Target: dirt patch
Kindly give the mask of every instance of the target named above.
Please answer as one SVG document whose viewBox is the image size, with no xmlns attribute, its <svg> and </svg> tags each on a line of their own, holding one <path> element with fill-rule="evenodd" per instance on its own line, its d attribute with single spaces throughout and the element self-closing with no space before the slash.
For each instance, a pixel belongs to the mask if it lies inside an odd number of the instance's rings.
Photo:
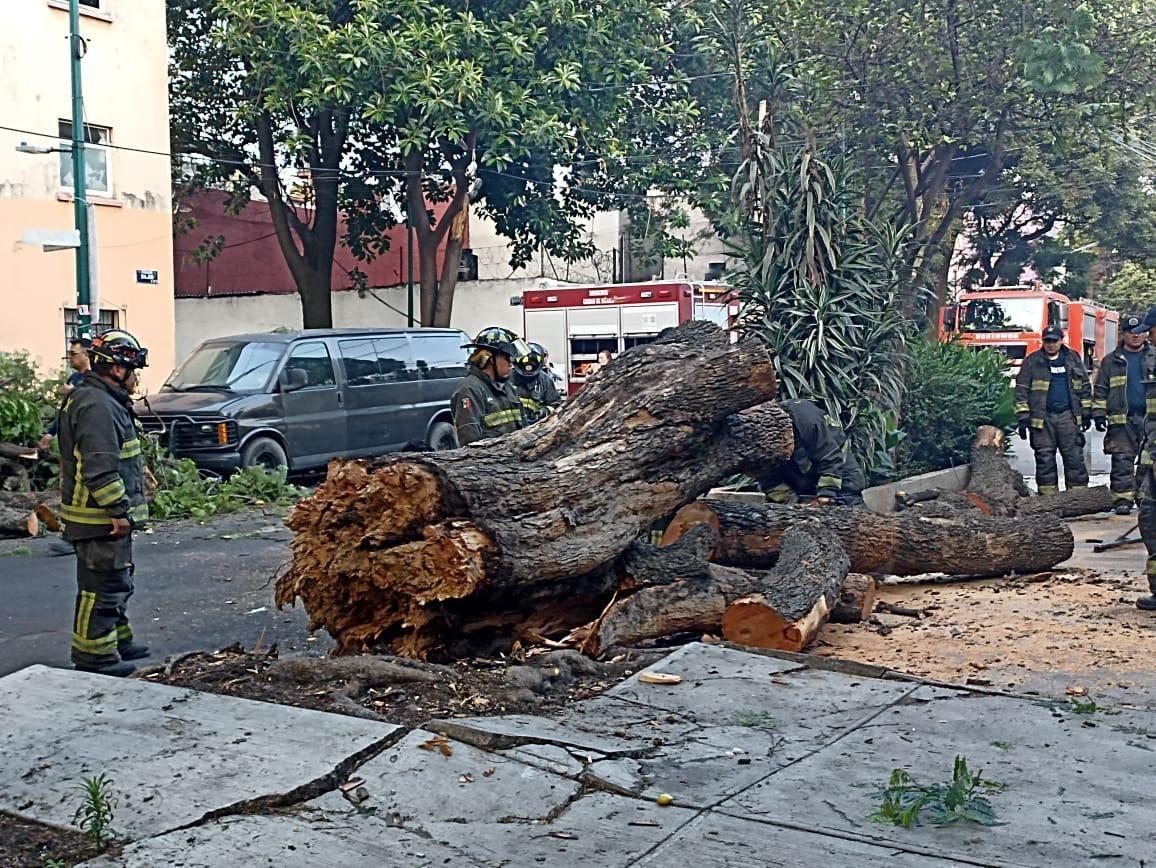
<svg viewBox="0 0 1156 868">
<path fill-rule="evenodd" d="M 920 611 L 920 618 L 877 612 L 871 622 L 854 625 L 825 625 L 811 653 L 866 662 L 933 679 L 1022 691 L 1033 690 L 1062 697 L 1069 685 L 1122 696 L 1130 690 L 1140 702 L 1156 684 L 1156 614 L 1136 610 L 1134 600 L 1147 590 L 1142 578 L 1117 574 L 1105 575 L 1089 570 L 1064 570 L 1032 577 L 944 583 L 897 581 L 880 585 L 879 602 Z"/>
<path fill-rule="evenodd" d="M 575 651 L 553 651 L 497 660 L 470 659 L 439 667 L 386 656 L 359 658 L 304 658 L 306 672 L 294 671 L 291 678 L 278 661 L 276 649 L 255 654 L 234 646 L 215 653 L 199 652 L 135 675 L 151 682 L 311 709 L 379 719 L 405 726 L 421 726 L 432 718 L 537 713 L 594 696 L 670 652 L 670 648 L 626 651 L 604 662 L 593 661 Z M 369 671 L 350 672 L 340 668 L 354 660 L 367 660 Z"/>
<path fill-rule="evenodd" d="M 94 848 L 78 833 L 35 823 L 0 812 L 0 865 L 16 868 L 43 868 L 54 860 L 67 865 L 77 864 L 98 855 L 98 851 Z"/>
</svg>

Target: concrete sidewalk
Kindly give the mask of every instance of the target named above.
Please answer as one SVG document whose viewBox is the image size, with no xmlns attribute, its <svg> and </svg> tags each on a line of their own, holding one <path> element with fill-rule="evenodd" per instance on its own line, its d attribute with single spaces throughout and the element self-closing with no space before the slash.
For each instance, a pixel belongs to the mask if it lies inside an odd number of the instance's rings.
<svg viewBox="0 0 1156 868">
<path fill-rule="evenodd" d="M 433 721 L 419 730 L 149 684 L 33 667 L 0 680 L 0 810 L 61 827 L 70 821 L 79 777 L 108 771 L 122 800 L 113 825 L 129 843 L 120 855 L 86 863 L 91 866 L 344 865 L 562 866 L 891 865 L 1140 866 L 1156 854 L 1156 808 L 1150 800 L 1156 716 L 1128 708 L 1085 714 L 1037 700 L 876 677 L 865 667 L 753 653 L 695 643 L 676 651 L 651 669 L 682 676 L 679 685 L 650 685 L 634 677 L 601 695 L 547 717 L 521 716 Z M 957 754 L 1006 788 L 990 796 L 1001 825 L 895 828 L 867 820 L 893 768 L 903 767 L 922 783 L 946 782 Z M 664 792 L 675 797 L 669 808 L 655 802 Z"/>
</svg>

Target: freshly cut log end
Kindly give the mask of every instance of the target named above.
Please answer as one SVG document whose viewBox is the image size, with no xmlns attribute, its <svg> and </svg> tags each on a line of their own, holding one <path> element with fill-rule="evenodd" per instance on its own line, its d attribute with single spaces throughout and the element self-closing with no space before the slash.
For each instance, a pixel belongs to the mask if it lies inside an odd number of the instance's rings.
<svg viewBox="0 0 1156 868">
<path fill-rule="evenodd" d="M 869 619 L 874 610 L 877 593 L 877 582 L 873 576 L 856 573 L 848 575 L 841 588 L 837 599 L 828 619 L 831 623 L 853 624 L 860 623 Z"/>
<path fill-rule="evenodd" d="M 826 621 L 830 611 L 826 598 L 822 596 L 804 617 L 794 622 L 786 621 L 775 609 L 773 604 L 762 594 L 741 598 L 726 609 L 722 622 L 723 637 L 729 641 L 752 647 L 796 652 L 801 651 L 813 640 L 822 624 Z"/>
</svg>

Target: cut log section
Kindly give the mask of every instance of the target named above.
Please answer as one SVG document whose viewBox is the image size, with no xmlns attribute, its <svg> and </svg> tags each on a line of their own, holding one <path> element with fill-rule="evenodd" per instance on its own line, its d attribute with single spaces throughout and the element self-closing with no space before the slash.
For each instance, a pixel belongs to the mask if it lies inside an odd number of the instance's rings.
<svg viewBox="0 0 1156 868">
<path fill-rule="evenodd" d="M 1093 486 L 1095 487 L 1073 488 L 1057 493 L 1022 499 L 1018 505 L 1017 514 L 1021 516 L 1047 514 L 1068 518 L 1108 511 L 1112 508 L 1115 499 L 1108 486 Z"/>
<path fill-rule="evenodd" d="M 841 588 L 838 597 L 829 617 L 831 623 L 853 624 L 860 623 L 869 619 L 874 610 L 877 593 L 877 582 L 873 576 L 856 573 L 848 575 Z"/>
<path fill-rule="evenodd" d="M 733 642 L 754 647 L 798 652 L 809 645 L 832 610 L 849 569 L 849 559 L 836 538 L 825 530 L 813 526 L 807 529 L 791 528 L 783 535 L 778 563 L 768 575 L 769 581 L 762 592 L 738 599 L 728 607 L 722 619 L 723 637 Z"/>
<path fill-rule="evenodd" d="M 23 510 L 0 505 L 0 534 L 21 537 L 33 537 L 38 536 L 40 523 L 35 511 Z"/>
<path fill-rule="evenodd" d="M 820 509 L 818 520 L 840 540 L 855 572 L 909 575 L 938 572 L 955 575 L 997 575 L 1047 570 L 1070 557 L 1075 547 L 1071 529 L 1055 514 L 1008 517 L 987 516 L 972 510 L 955 510 L 942 517 L 921 516 L 918 511 L 879 515 L 860 509 L 841 507 L 822 508 L 772 504 L 753 505 L 701 500 L 679 509 L 664 535 L 663 544 L 671 544 L 697 524 L 709 524 L 720 536 L 712 560 L 731 566 L 765 568 L 776 564 L 784 531 L 806 521 Z"/>
<path fill-rule="evenodd" d="M 437 453 L 408 454 L 374 462 L 334 462 L 324 483 L 292 512 L 286 523 L 295 531 L 292 566 L 277 583 L 277 605 L 302 600 L 314 626 L 328 629 L 342 653 L 383 646 L 402 655 L 441 653 L 449 640 L 495 611 L 512 609 L 538 587 L 562 600 L 576 581 L 602 574 L 652 523 L 704 493 L 722 477 L 781 463 L 793 452 L 790 418 L 772 401 L 777 388 L 770 356 L 758 341 L 730 342 L 727 333 L 708 322 L 687 323 L 652 344 L 631 349 L 595 377 L 556 414 L 527 429 L 460 449 Z M 678 388 L 671 388 L 671 372 L 678 372 Z"/>
<path fill-rule="evenodd" d="M 710 529 L 698 527 L 686 536 L 699 536 L 691 547 L 683 547 L 683 539 L 668 549 L 637 543 L 627 558 L 648 567 L 631 575 L 632 585 L 651 583 L 620 599 L 615 599 L 596 621 L 574 631 L 568 639 L 590 655 L 598 655 L 615 646 L 626 646 L 682 632 L 717 632 L 723 625 L 725 638 L 759 647 L 798 650 L 814 637 L 848 571 L 848 560 L 838 541 L 813 521 L 784 533 L 784 555 L 774 570 L 744 570 L 711 563 L 695 563 L 690 549 L 699 549 Z M 764 619 L 759 628 L 726 635 L 724 615 L 739 601 L 754 599 L 758 594 L 778 620 Z"/>
</svg>

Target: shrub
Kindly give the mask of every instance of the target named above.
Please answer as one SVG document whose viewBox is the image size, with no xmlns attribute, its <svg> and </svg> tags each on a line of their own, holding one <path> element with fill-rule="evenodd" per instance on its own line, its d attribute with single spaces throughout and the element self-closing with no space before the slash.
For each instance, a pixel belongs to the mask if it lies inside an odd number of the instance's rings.
<svg viewBox="0 0 1156 868">
<path fill-rule="evenodd" d="M 204 518 L 217 514 L 233 512 L 252 506 L 289 505 L 305 494 L 307 490 L 287 482 L 285 468 L 269 471 L 259 467 L 243 469 L 226 480 L 200 472 L 192 460 L 175 458 L 160 446 L 155 437 L 149 437 L 145 452 L 146 461 L 156 481 L 156 487 L 150 512 L 157 519 Z"/>
<path fill-rule="evenodd" d="M 905 434 L 897 449 L 897 472 L 901 477 L 969 463 L 970 447 L 977 426 L 988 424 L 1003 428 L 1007 434 L 1015 427 L 1014 398 L 1005 358 L 990 349 L 970 349 L 956 342 L 940 343 L 917 341 L 910 345 L 906 369 L 906 392 L 901 410 L 901 427 Z"/>
<path fill-rule="evenodd" d="M 56 409 L 62 377 L 42 378 L 26 351 L 2 351 L 0 355 L 0 441 L 32 447 L 45 431 Z M 20 487 L 29 484 L 35 488 L 43 488 L 52 484 L 58 472 L 55 452 L 29 468 L 28 477 L 13 475 L 5 484 Z"/>
</svg>

